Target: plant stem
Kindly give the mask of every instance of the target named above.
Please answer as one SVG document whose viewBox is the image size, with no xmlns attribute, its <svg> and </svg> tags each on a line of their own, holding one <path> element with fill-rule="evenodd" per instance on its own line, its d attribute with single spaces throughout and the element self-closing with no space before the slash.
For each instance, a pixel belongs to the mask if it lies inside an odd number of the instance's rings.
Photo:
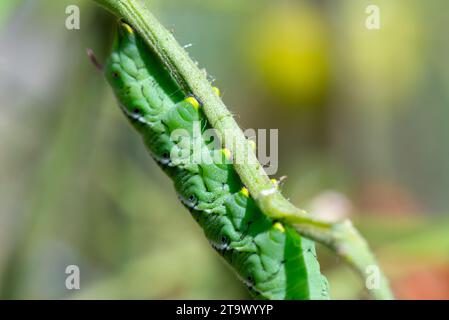
<svg viewBox="0 0 449 320">
<path fill-rule="evenodd" d="M 327 246 L 348 263 L 355 268 L 365 281 L 377 276 L 380 281 L 375 289 L 368 290 L 375 299 L 392 299 L 393 295 L 389 287 L 388 281 L 379 267 L 366 242 L 349 220 L 334 223 L 320 220 L 297 208 L 286 199 L 273 184 L 258 161 L 254 151 L 250 147 L 247 139 L 229 111 L 222 101 L 213 90 L 204 71 L 200 70 L 187 53 L 177 42 L 171 32 L 164 28 L 160 23 L 151 13 L 141 0 L 94 0 L 131 25 L 151 48 L 156 52 L 176 80 L 187 92 L 191 92 L 202 102 L 205 114 L 211 125 L 216 131 L 223 144 L 234 155 L 238 155 L 247 161 L 233 164 L 242 181 L 258 204 L 263 213 L 272 218 L 294 226 L 299 234 L 323 244 Z"/>
</svg>

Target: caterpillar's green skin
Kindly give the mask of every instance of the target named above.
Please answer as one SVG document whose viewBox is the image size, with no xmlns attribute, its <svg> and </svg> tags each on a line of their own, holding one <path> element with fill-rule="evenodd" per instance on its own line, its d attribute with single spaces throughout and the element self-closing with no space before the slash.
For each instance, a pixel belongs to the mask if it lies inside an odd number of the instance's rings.
<svg viewBox="0 0 449 320">
<path fill-rule="evenodd" d="M 284 229 L 260 212 L 252 198 L 242 191 L 242 183 L 231 164 L 195 164 L 175 163 L 168 157 L 174 144 L 170 139 L 170 133 L 176 129 L 183 128 L 191 132 L 193 120 L 202 121 L 202 128 L 211 128 L 203 113 L 186 100 L 187 93 L 182 91 L 156 56 L 138 36 L 126 24 L 121 24 L 112 53 L 105 67 L 105 74 L 119 101 L 122 110 L 132 124 L 140 133 L 152 156 L 173 181 L 180 199 L 203 229 L 206 236 L 211 244 L 232 266 L 255 298 L 266 299 L 328 299 L 327 280 L 321 275 L 313 242 L 300 237 L 295 230 L 288 227 Z M 213 152 L 209 145 L 200 138 L 202 152 Z"/>
</svg>

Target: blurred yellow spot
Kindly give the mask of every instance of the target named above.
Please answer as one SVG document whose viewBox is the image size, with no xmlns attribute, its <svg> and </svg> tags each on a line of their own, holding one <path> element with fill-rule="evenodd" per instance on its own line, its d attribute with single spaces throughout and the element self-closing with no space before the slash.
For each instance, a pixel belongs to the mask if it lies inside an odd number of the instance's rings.
<svg viewBox="0 0 449 320">
<path fill-rule="evenodd" d="M 219 88 L 214 86 L 215 87 L 212 87 L 213 90 L 218 97 L 222 96 L 221 95 L 220 89 Z"/>
<path fill-rule="evenodd" d="M 122 27 L 130 34 L 133 34 L 134 32 L 132 28 L 127 24 L 126 23 L 122 23 Z"/>
<path fill-rule="evenodd" d="M 198 110 L 200 107 L 200 105 L 197 99 L 191 96 L 185 99 L 185 102 L 187 102 L 193 106 L 194 108 Z"/>
<path fill-rule="evenodd" d="M 240 192 L 246 197 L 249 197 L 249 190 L 245 187 L 243 187 Z"/>
<path fill-rule="evenodd" d="M 275 179 L 273 178 L 269 180 L 276 186 L 278 185 L 278 181 Z"/>
<path fill-rule="evenodd" d="M 257 77 L 261 82 L 276 98 L 281 99 L 286 103 L 278 103 L 279 107 L 298 107 L 311 108 L 321 103 L 326 96 L 330 78 L 330 33 L 323 13 L 317 5 L 313 5 L 303 1 L 299 2 L 292 1 L 284 5 L 275 5 L 266 8 L 266 12 L 261 14 L 250 28 L 249 34 L 242 34 L 245 40 L 248 61 L 255 72 Z"/>
<path fill-rule="evenodd" d="M 276 222 L 273 226 L 273 228 L 274 228 L 284 233 L 285 232 L 285 228 L 284 227 L 280 222 Z"/>
<path fill-rule="evenodd" d="M 256 143 L 256 142 L 252 140 L 248 140 L 248 142 L 252 150 L 255 152 L 257 148 Z"/>
</svg>

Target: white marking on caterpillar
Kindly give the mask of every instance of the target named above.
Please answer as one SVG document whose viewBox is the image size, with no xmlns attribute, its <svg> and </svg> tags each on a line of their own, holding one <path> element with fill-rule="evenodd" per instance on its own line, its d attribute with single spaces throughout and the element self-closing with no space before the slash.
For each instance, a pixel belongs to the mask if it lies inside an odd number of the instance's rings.
<svg viewBox="0 0 449 320">
<path fill-rule="evenodd" d="M 230 245 L 228 243 L 224 243 L 211 240 L 209 240 L 210 245 L 217 250 L 223 251 L 228 249 Z"/>
<path fill-rule="evenodd" d="M 264 197 L 267 196 L 271 195 L 277 192 L 277 188 L 270 188 L 268 189 L 263 190 L 260 192 L 260 196 Z"/>
<path fill-rule="evenodd" d="M 139 114 L 136 114 L 126 109 L 127 108 L 120 103 L 119 104 L 119 105 L 123 112 L 129 117 L 135 120 L 147 125 L 152 126 L 153 124 L 145 119 L 145 117 Z"/>
</svg>

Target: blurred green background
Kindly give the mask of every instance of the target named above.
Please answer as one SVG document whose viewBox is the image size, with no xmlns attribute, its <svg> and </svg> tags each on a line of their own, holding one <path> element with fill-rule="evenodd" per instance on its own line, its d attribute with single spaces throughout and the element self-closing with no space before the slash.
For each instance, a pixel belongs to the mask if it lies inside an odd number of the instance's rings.
<svg viewBox="0 0 449 320">
<path fill-rule="evenodd" d="M 391 280 L 396 295 L 402 299 L 449 299 L 449 107 L 449 40 L 449 3 L 445 0 L 326 0 L 316 1 L 244 0 L 152 0 L 147 4 L 183 45 L 192 44 L 188 51 L 210 73 L 242 128 L 279 128 L 279 176 L 288 175 L 283 190 L 293 202 L 322 216 L 350 217 L 368 239 Z M 249 297 L 242 284 L 209 246 L 200 229 L 179 202 L 170 182 L 148 156 L 140 139 L 126 122 L 102 76 L 91 64 L 85 53 L 86 48 L 92 48 L 101 62 L 106 58 L 113 37 L 115 18 L 91 1 L 1 0 L 0 5 L 0 298 L 95 298 L 179 299 L 184 298 L 224 299 Z M 332 298 L 366 298 L 361 281 L 340 261 L 325 248 L 318 246 L 323 273 L 330 279 Z M 72 264 L 79 265 L 81 272 L 81 290 L 65 289 L 65 267 Z M 81 30 L 67 30 L 65 8 L 73 3 L 81 9 Z M 369 31 L 365 26 L 368 4 L 378 5 L 381 13 L 381 29 Z"/>
</svg>

